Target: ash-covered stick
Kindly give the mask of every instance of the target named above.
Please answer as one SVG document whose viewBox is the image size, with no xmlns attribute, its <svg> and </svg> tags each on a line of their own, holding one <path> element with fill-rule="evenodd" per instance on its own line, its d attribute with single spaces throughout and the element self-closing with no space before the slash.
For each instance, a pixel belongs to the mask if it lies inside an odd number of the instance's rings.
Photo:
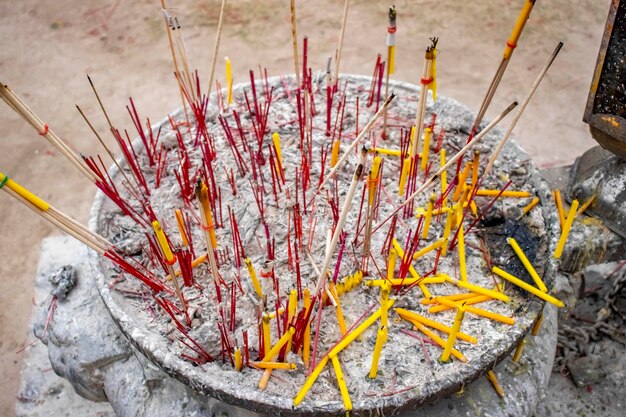
<svg viewBox="0 0 626 417">
<path fill-rule="evenodd" d="M 506 43 L 506 45 L 501 62 L 493 78 L 481 105 L 471 131 L 476 132 L 491 102 L 511 58 L 515 48 L 535 3 L 535 0 L 526 0 L 522 10 L 521 11 L 510 36 Z"/>
<path fill-rule="evenodd" d="M 518 102 L 514 102 L 508 107 L 467 144 L 453 157 L 426 181 L 399 206 L 384 220 L 377 225 L 371 233 L 375 232 L 398 212 L 429 187 L 434 181 L 438 177 L 459 159 L 463 157 L 465 153 L 477 143 L 507 115 L 517 106 Z"/>
<path fill-rule="evenodd" d="M 539 85 L 558 54 L 563 46 L 563 42 L 559 42 L 555 49 L 533 83 L 526 97 L 518 109 L 511 122 L 508 128 L 495 150 L 492 154 L 483 173 L 482 178 L 486 178 L 503 148 L 510 136 L 510 135 L 528 104 L 534 95 Z"/>
<path fill-rule="evenodd" d="M 314 293 L 318 294 L 325 284 L 328 271 L 334 252 L 336 246 L 342 231 L 349 211 L 351 207 L 356 188 L 361 177 L 364 167 L 367 154 L 367 148 L 362 148 L 359 162 L 355 170 L 352 181 L 348 190 L 341 213 L 333 234 L 332 239 L 326 250 L 326 255 L 319 274 Z"/>
<path fill-rule="evenodd" d="M 327 175 L 323 182 L 320 185 L 316 193 L 320 191 L 329 179 L 333 178 L 336 172 L 350 155 L 351 151 L 358 145 L 372 128 L 375 123 L 396 96 L 392 93 L 386 100 L 381 108 L 374 115 L 367 124 L 361 131 L 355 140 L 351 144 Z"/>
</svg>

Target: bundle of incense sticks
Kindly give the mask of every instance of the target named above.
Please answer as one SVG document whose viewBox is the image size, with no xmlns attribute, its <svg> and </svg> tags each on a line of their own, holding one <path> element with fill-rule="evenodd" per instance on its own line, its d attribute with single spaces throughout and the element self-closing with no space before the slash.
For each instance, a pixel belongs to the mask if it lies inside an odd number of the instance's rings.
<svg viewBox="0 0 626 417">
<path fill-rule="evenodd" d="M 439 363 L 443 366 L 454 358 L 465 363 L 458 341 L 480 345 L 481 341 L 463 330 L 464 316 L 471 315 L 510 326 L 516 318 L 493 311 L 511 301 L 503 282 L 517 286 L 539 300 L 564 306 L 552 295 L 520 244 L 511 236 L 506 240 L 536 285 L 532 285 L 491 262 L 481 240 L 479 248 L 488 266 L 481 274 L 502 278 L 489 287 L 479 283 L 468 265 L 475 264 L 465 249 L 478 245 L 474 229 L 497 201 L 523 199 L 522 215 L 531 215 L 534 207 L 544 203 L 527 190 L 509 189 L 512 180 L 500 185 L 490 174 L 494 163 L 562 45 L 551 55 L 491 156 L 472 149 L 518 105 L 514 102 L 481 130 L 480 123 L 535 2 L 528 0 L 508 42 L 504 57 L 465 145 L 456 154 L 446 149 L 445 133 L 434 113 L 428 118 L 429 90 L 436 99 L 436 70 L 437 38 L 432 38 L 425 52 L 414 116 L 403 117 L 388 84 L 395 60 L 396 8 L 389 8 L 386 65 L 378 53 L 366 105 L 359 109 L 359 92 L 339 74 L 349 3 L 345 0 L 333 75 L 329 58 L 324 89 L 318 88 L 308 58 L 308 39 L 304 38 L 300 62 L 295 1 L 290 2 L 295 80 L 281 80 L 282 89 L 268 79 L 267 70 L 250 71 L 250 81 L 244 89 L 232 88 L 232 60 L 226 59 L 226 101 L 220 88 L 211 96 L 226 4 L 221 6 L 207 92 L 203 95 L 198 71 L 192 70 L 179 18 L 161 1 L 177 86 L 183 101 L 184 120 L 170 116 L 168 128 L 153 129 L 148 118 L 144 124 L 131 97 L 127 112 L 140 140 L 132 142 L 128 131 L 113 126 L 92 80 L 88 79 L 124 160 L 118 159 L 78 105 L 79 112 L 119 171 L 113 176 L 99 155 L 80 157 L 6 85 L 0 85 L 0 97 L 106 195 L 116 209 L 110 211 L 135 223 L 132 237 L 141 241 L 142 257 L 134 257 L 118 248 L 118 241 L 110 241 L 83 226 L 0 172 L 0 188 L 48 221 L 112 261 L 118 269 L 136 278 L 147 296 L 145 306 L 176 326 L 183 349 L 180 359 L 199 364 L 217 361 L 240 372 L 260 372 L 258 387 L 265 390 L 274 372 L 299 372 L 296 357 L 309 372 L 301 373 L 302 387 L 293 399 L 294 407 L 302 402 L 330 361 L 346 412 L 352 409 L 350 391 L 340 359 L 372 325 L 378 323 L 368 376 L 377 379 L 389 334 L 397 326 L 389 319 L 395 296 L 409 295 L 421 301 L 419 312 L 398 308 L 394 312 L 424 335 L 417 337 L 441 348 Z M 218 317 L 211 330 L 220 339 L 218 348 L 200 340 L 194 323 L 194 297 Z M 380 287 L 375 301 L 366 309 L 345 309 L 345 298 L 369 287 Z M 578 209 L 575 201 L 566 217 L 561 213 L 562 233 L 554 258 L 560 257 Z M 335 322 L 339 330 L 331 344 L 321 339 L 322 323 Z M 274 120 L 276 108 L 286 101 L 295 118 Z M 346 114 L 354 120 L 355 132 L 344 130 Z M 455 311 L 453 322 L 442 323 L 447 310 Z M 385 80 L 384 100 L 380 101 L 383 76 Z M 388 187 L 398 183 L 397 194 Z M 175 140 L 165 145 L 166 134 Z M 408 338 L 417 335 L 403 328 Z M 494 373 L 489 380 L 499 387 Z"/>
</svg>

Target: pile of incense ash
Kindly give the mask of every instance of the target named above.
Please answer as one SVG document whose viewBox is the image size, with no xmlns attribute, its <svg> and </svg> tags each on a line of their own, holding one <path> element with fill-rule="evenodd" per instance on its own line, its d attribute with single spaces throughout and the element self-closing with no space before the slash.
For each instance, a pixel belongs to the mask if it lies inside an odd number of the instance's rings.
<svg viewBox="0 0 626 417">
<path fill-rule="evenodd" d="M 295 408 L 305 399 L 319 405 L 341 399 L 346 412 L 352 410 L 352 397 L 387 397 L 418 388 L 431 378 L 452 378 L 466 362 L 480 357 L 499 343 L 513 327 L 528 328 L 534 319 L 527 314 L 529 298 L 564 305 L 550 294 L 540 275 L 549 251 L 541 205 L 519 150 L 504 147 L 514 127 L 561 47 L 559 43 L 503 134 L 493 128 L 517 106 L 515 102 L 487 124 L 481 122 L 535 2 L 527 0 L 507 44 L 502 62 L 477 116 L 450 99 L 437 99 L 437 38 L 432 38 L 425 52 L 419 88 L 391 81 L 395 50 L 396 10 L 390 7 L 386 61 L 376 60 L 373 77 L 338 76 L 347 1 L 333 75 L 330 60 L 326 72 L 314 73 L 307 63 L 308 38 L 304 38 L 300 67 L 295 21 L 295 3 L 291 2 L 295 76 L 268 78 L 267 70 L 250 71 L 250 82 L 233 87 L 230 60 L 226 59 L 226 85 L 211 94 L 225 2 L 222 6 L 208 91 L 203 92 L 197 72 L 190 71 L 180 24 L 163 3 L 164 16 L 183 108 L 156 128 L 140 116 L 131 98 L 127 111 L 140 138 L 132 142 L 129 132 L 112 125 L 93 83 L 89 80 L 122 155 L 117 159 L 82 111 L 78 110 L 116 165 L 110 170 L 100 156 L 79 157 L 9 88 L 2 84 L 1 97 L 109 198 L 99 213 L 98 231 L 90 231 L 0 172 L 0 188 L 113 262 L 101 262 L 111 289 L 139 325 L 164 336 L 172 353 L 205 372 L 218 371 L 239 387 L 293 399 Z M 575 201 L 566 218 L 559 196 L 555 196 L 563 233 L 553 256 L 559 258 L 579 206 Z M 504 395 L 492 371 L 488 375 L 500 395 Z M 321 372 L 332 366 L 333 374 Z"/>
</svg>

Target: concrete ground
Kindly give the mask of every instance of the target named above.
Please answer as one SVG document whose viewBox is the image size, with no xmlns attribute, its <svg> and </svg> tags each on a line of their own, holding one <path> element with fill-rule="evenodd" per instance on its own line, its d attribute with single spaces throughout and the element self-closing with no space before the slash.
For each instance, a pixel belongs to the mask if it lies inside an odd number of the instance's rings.
<svg viewBox="0 0 626 417">
<path fill-rule="evenodd" d="M 84 74 L 89 73 L 95 82 L 114 122 L 119 126 L 130 127 L 125 105 L 132 94 L 140 112 L 156 121 L 180 105 L 158 0 L 56 0 L 24 0 L 17 2 L 0 1 L 0 81 L 9 85 L 71 146 L 86 155 L 102 151 L 73 106 L 79 103 L 103 134 L 106 128 Z M 566 45 L 515 131 L 517 138 L 541 167 L 571 163 L 576 156 L 595 144 L 581 120 L 609 5 L 609 0 L 539 1 L 535 8 L 488 115 L 494 115 L 514 98 L 521 99 L 558 40 Z M 429 36 L 440 36 L 439 91 L 477 108 L 499 61 L 507 37 L 522 4 L 523 0 L 492 0 L 465 2 L 450 0 L 395 1 L 398 13 L 396 80 L 418 82 L 422 52 Z M 58 232 L 5 195 L 0 199 L 0 335 L 0 415 L 13 415 L 22 357 L 16 352 L 33 338 L 26 334 L 40 239 Z M 7 107 L 0 106 L 0 169 L 79 221 L 86 221 L 95 189 L 76 170 Z M 266 65 L 270 76 L 292 71 L 288 0 L 240 0 L 228 5 L 216 78 L 223 80 L 223 56 L 232 58 L 235 82 L 246 81 L 248 69 Z M 387 2 L 352 0 L 341 67 L 342 72 L 371 74 L 377 53 L 384 51 Z M 297 1 L 299 34 L 310 36 L 310 61 L 314 69 L 322 68 L 327 56 L 334 53 L 338 36 L 343 0 Z M 199 69 L 202 80 L 207 80 L 219 7 L 219 0 L 170 1 L 183 23 L 192 65 Z"/>
</svg>

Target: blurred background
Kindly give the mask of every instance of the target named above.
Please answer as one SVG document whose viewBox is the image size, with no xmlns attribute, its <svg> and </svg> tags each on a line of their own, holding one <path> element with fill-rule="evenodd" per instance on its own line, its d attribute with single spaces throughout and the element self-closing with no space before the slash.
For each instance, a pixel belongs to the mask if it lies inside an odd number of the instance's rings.
<svg viewBox="0 0 626 417">
<path fill-rule="evenodd" d="M 114 145 L 85 76 L 90 73 L 116 127 L 132 126 L 125 107 L 131 95 L 141 115 L 156 122 L 180 105 L 159 0 L 22 0 L 18 2 L 4 0 L 0 2 L 0 81 L 10 86 L 51 127 L 76 150 L 87 155 L 102 151 L 73 105 L 79 104 L 110 144 Z M 565 165 L 594 144 L 582 117 L 609 6 L 609 0 L 538 0 L 487 116 L 493 116 L 514 99 L 522 99 L 545 60 L 560 40 L 566 44 L 513 134 L 540 167 Z M 409 0 L 395 2 L 398 14 L 397 25 L 396 72 L 391 78 L 418 84 L 424 50 L 430 36 L 439 36 L 438 88 L 441 95 L 450 96 L 477 110 L 501 57 L 505 44 L 524 0 Z M 0 194 L 0 373 L 0 415 L 13 416 L 21 364 L 19 349 L 35 338 L 25 332 L 30 315 L 33 284 L 41 239 L 58 232 L 4 193 Z M 87 220 L 95 189 L 55 150 L 4 104 L 0 104 L 0 170 L 83 223 Z M 289 0 L 231 0 L 227 6 L 215 78 L 224 83 L 224 56 L 231 58 L 235 83 L 248 81 L 248 70 L 263 65 L 272 76 L 293 71 L 290 23 Z M 351 0 L 340 71 L 371 75 L 377 53 L 386 53 L 385 41 L 388 1 Z M 220 0 L 171 0 L 166 3 L 180 17 L 192 66 L 198 69 L 206 89 L 220 4 Z M 327 57 L 336 51 L 344 0 L 297 1 L 298 37 L 309 36 L 309 60 L 314 71 L 324 68 Z"/>
</svg>

